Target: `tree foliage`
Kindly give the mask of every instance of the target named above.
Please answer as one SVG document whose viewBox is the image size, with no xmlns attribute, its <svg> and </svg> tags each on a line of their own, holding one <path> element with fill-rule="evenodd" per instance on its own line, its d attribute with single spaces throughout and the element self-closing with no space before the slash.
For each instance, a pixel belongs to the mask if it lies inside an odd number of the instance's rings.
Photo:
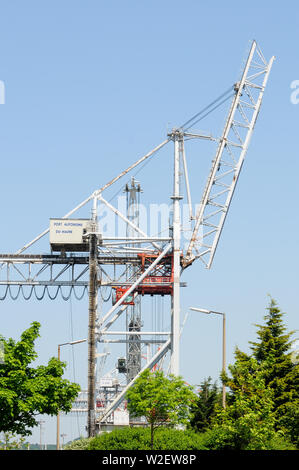
<svg viewBox="0 0 299 470">
<path fill-rule="evenodd" d="M 14 434 L 10 432 L 5 432 L 4 434 L 3 432 L 2 440 L 0 440 L 0 450 L 14 450 L 21 449 L 25 442 L 25 438 L 24 437 L 20 437 L 20 438 Z"/>
<path fill-rule="evenodd" d="M 156 431 L 154 444 L 151 448 L 150 437 L 151 432 L 149 428 L 129 427 L 104 433 L 92 439 L 87 443 L 86 448 L 88 450 L 148 450 L 152 449 L 157 450 L 184 450 L 207 449 L 204 445 L 202 437 L 197 433 L 190 431 L 185 431 L 168 428 L 161 428 Z M 75 449 L 74 445 L 69 445 L 65 450 L 71 450 Z"/>
<path fill-rule="evenodd" d="M 297 449 L 299 449 L 299 400 L 295 400 L 284 405 L 280 410 L 280 415 L 278 421 L 279 428 L 283 431 L 284 435 L 288 436 L 291 441 L 296 445 Z"/>
<path fill-rule="evenodd" d="M 128 406 L 128 411 L 137 417 L 145 417 L 150 426 L 151 432 L 151 447 L 153 447 L 154 437 L 154 432 L 160 425 L 168 425 L 173 426 L 179 424 L 187 424 L 191 416 L 191 405 L 196 397 L 191 387 L 185 384 L 182 378 L 171 375 L 167 377 L 160 371 L 150 372 L 150 370 L 146 369 L 127 392 Z"/>
<path fill-rule="evenodd" d="M 236 450 L 265 450 L 270 442 L 276 435 L 275 426 L 273 393 L 271 389 L 265 386 L 264 373 L 265 364 L 261 367 L 254 358 L 249 358 L 246 362 L 242 353 L 236 360 L 234 364 L 228 367 L 235 380 L 231 382 L 227 378 L 226 383 L 233 385 L 233 395 L 234 399 L 229 402 L 225 409 L 218 409 L 213 422 L 213 435 L 215 448 L 228 448 Z"/>
<path fill-rule="evenodd" d="M 35 416 L 39 414 L 56 415 L 59 410 L 67 412 L 71 409 L 72 404 L 80 389 L 78 385 L 62 378 L 66 364 L 54 357 L 49 360 L 47 365 L 40 365 L 32 368 L 30 364 L 38 357 L 34 349 L 34 342 L 39 336 L 40 323 L 34 321 L 30 327 L 22 333 L 19 341 L 1 339 L 4 347 L 4 359 L 0 364 L 0 412 L 1 418 L 0 431 L 16 433 L 23 436 L 31 434 L 31 428 L 37 425 Z"/>
<path fill-rule="evenodd" d="M 206 378 L 200 385 L 200 388 L 196 400 L 193 402 L 191 407 L 192 415 L 190 422 L 190 427 L 198 431 L 203 431 L 208 429 L 211 425 L 212 418 L 215 414 L 216 404 L 220 402 L 221 396 L 217 387 L 216 383 L 212 384 L 211 381 L 211 377 Z"/>
<path fill-rule="evenodd" d="M 269 366 L 265 371 L 264 377 L 266 386 L 271 388 L 273 392 L 273 396 L 276 414 L 281 415 L 285 404 L 299 399 L 299 365 L 294 363 L 292 360 L 291 348 L 293 341 L 290 339 L 294 332 L 293 331 L 286 333 L 286 328 L 283 322 L 283 314 L 277 306 L 275 300 L 271 299 L 269 307 L 267 308 L 268 312 L 264 317 L 265 325 L 256 325 L 258 328 L 257 335 L 260 341 L 254 342 L 250 342 L 253 357 L 261 364 L 267 361 Z"/>
<path fill-rule="evenodd" d="M 260 384 L 264 384 L 264 393 L 259 386 L 255 394 L 260 398 L 266 393 L 272 399 L 271 420 L 275 425 L 270 427 L 277 431 L 282 432 L 296 444 L 299 440 L 299 417 L 298 413 L 299 395 L 299 365 L 292 360 L 292 354 L 290 350 L 292 344 L 291 337 L 293 332 L 287 333 L 283 320 L 283 314 L 277 306 L 275 301 L 271 298 L 267 313 L 264 317 L 265 323 L 257 326 L 257 332 L 258 340 L 249 342 L 251 346 L 251 355 L 243 352 L 236 348 L 235 354 L 236 362 L 229 367 L 231 374 L 230 378 L 227 374 L 222 374 L 222 379 L 231 391 L 227 402 L 233 406 L 239 406 L 241 396 L 248 401 L 252 393 L 253 380 L 261 380 Z M 263 416 L 260 409 L 259 416 Z M 253 407 L 254 402 L 250 401 Z"/>
</svg>

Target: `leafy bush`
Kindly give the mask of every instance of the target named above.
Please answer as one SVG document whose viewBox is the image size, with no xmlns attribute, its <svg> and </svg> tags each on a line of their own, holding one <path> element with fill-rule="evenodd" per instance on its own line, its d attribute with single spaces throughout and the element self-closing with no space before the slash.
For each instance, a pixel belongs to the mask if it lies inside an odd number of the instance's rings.
<svg viewBox="0 0 299 470">
<path fill-rule="evenodd" d="M 235 446 L 224 431 L 219 428 L 213 430 L 209 430 L 201 434 L 191 431 L 181 431 L 169 428 L 160 428 L 157 432 L 157 438 L 154 449 L 157 450 L 236 450 Z M 94 438 L 82 438 L 71 443 L 65 446 L 63 450 L 150 450 L 150 430 L 147 428 L 124 428 L 108 433 L 104 433 Z M 264 450 L 296 450 L 296 447 L 283 436 L 277 433 L 274 437 L 265 443 Z M 259 450 L 251 444 L 244 450 Z"/>
<path fill-rule="evenodd" d="M 216 427 L 201 435 L 202 444 L 206 449 L 213 450 L 240 450 L 239 436 L 235 436 L 231 433 L 227 433 L 227 429 L 223 427 Z M 254 436 L 242 448 L 242 450 L 296 450 L 296 447 L 286 438 L 277 433 L 269 439 L 265 439 L 262 443 L 260 439 L 255 439 Z"/>
<path fill-rule="evenodd" d="M 91 440 L 88 446 L 88 450 L 141 450 L 145 449 L 146 450 L 150 449 L 150 437 L 149 430 L 142 428 L 121 428 L 123 429 L 118 429 L 111 432 L 105 432 L 102 434 L 97 436 Z"/>
<path fill-rule="evenodd" d="M 91 440 L 91 438 L 81 438 L 69 443 L 63 447 L 63 450 L 87 450 L 88 448 L 88 446 Z"/>
<path fill-rule="evenodd" d="M 281 436 L 277 433 L 277 435 L 269 441 L 267 448 L 267 450 L 297 450 L 296 446 L 286 438 Z"/>
<path fill-rule="evenodd" d="M 161 428 L 157 433 L 157 441 L 155 447 L 156 450 L 206 450 L 203 438 L 203 434 L 196 433 L 195 431 L 181 431 L 173 429 Z"/>
<path fill-rule="evenodd" d="M 90 440 L 88 447 L 88 450 L 151 450 L 151 437 L 149 428 L 124 428 L 107 433 L 104 433 Z M 154 448 L 156 450 L 204 450 L 205 448 L 203 444 L 201 435 L 191 431 L 183 431 L 164 427 L 157 430 Z"/>
</svg>

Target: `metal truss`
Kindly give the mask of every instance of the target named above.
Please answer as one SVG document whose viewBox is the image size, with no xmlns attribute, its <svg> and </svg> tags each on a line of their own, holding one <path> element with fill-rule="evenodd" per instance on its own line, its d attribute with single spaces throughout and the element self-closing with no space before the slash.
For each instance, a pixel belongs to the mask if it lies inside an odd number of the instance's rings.
<svg viewBox="0 0 299 470">
<path fill-rule="evenodd" d="M 0 276 L 0 300 L 4 300 L 9 297 L 15 300 L 21 295 L 25 301 L 35 297 L 38 300 L 43 300 L 46 296 L 51 300 L 55 300 L 59 295 L 65 300 L 69 300 L 70 296 L 73 294 L 77 300 L 82 300 L 87 291 L 88 287 L 89 256 L 81 256 L 75 255 L 67 256 L 45 255 L 24 255 L 0 254 L 0 261 L 1 265 Z M 112 257 L 98 254 L 99 286 L 109 286 L 116 285 L 117 281 L 110 279 L 105 270 L 102 266 L 107 265 L 140 265 L 140 260 L 134 255 L 125 257 L 120 255 Z"/>
<path fill-rule="evenodd" d="M 213 160 L 210 172 L 198 211 L 195 218 L 195 224 L 192 236 L 183 263 L 185 268 L 196 259 L 200 259 L 208 269 L 211 267 L 217 246 L 243 163 L 257 118 L 259 113 L 265 89 L 274 58 L 273 56 L 268 63 L 254 40 L 240 81 L 234 85 L 235 95 L 233 99 L 225 125 L 222 137 L 220 138 L 216 154 Z"/>
<path fill-rule="evenodd" d="M 144 371 L 149 368 L 152 369 L 154 365 L 162 359 L 167 352 L 167 351 L 171 349 L 171 339 L 168 339 L 162 347 L 156 353 L 151 359 L 141 370 L 133 379 L 130 383 L 126 385 L 123 389 L 115 398 L 109 406 L 103 412 L 98 420 L 98 425 L 101 426 L 101 424 L 105 422 L 111 413 L 113 411 L 117 408 L 124 398 L 129 388 L 132 387 L 135 382 L 142 373 Z"/>
</svg>

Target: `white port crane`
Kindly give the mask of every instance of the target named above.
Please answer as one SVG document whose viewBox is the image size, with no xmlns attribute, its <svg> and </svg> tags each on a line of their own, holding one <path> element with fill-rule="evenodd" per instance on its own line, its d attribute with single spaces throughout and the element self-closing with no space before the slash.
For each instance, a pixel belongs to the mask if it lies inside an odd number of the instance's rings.
<svg viewBox="0 0 299 470">
<path fill-rule="evenodd" d="M 85 291 L 89 292 L 88 365 L 88 393 L 87 401 L 88 423 L 88 436 L 95 435 L 96 429 L 119 405 L 124 398 L 127 390 L 146 368 L 151 368 L 170 351 L 170 372 L 179 375 L 180 303 L 181 273 L 197 259 L 201 260 L 207 269 L 211 267 L 219 240 L 259 112 L 274 57 L 267 61 L 255 41 L 253 41 L 241 78 L 228 91 L 181 126 L 172 130 L 164 141 L 92 194 L 60 219 L 68 219 L 86 204 L 92 202 L 92 216 L 90 228 L 84 235 L 84 241 L 90 254 L 67 253 L 43 255 L 23 254 L 50 231 L 45 230 L 15 253 L 0 255 L 0 269 L 2 276 L 0 283 L 6 290 L 0 294 L 0 301 L 10 295 L 15 299 L 20 293 L 28 300 L 35 291 L 37 298 L 41 299 L 47 294 L 54 300 L 62 288 L 70 288 L 69 295 L 77 288 L 83 289 L 83 294 L 76 298 L 82 298 Z M 123 213 L 103 197 L 103 192 L 148 159 L 170 142 L 174 143 L 172 211 L 173 218 L 169 237 L 150 236 Z M 96 343 L 129 343 L 135 334 L 140 344 L 159 343 L 158 347 L 140 370 L 101 414 L 101 418 L 96 418 L 95 399 Z M 168 295 L 171 300 L 169 315 L 171 327 L 169 331 L 115 330 L 111 328 L 121 317 L 137 296 L 148 295 Z M 184 142 L 190 139 L 202 139 L 217 142 L 217 148 L 198 210 L 193 215 L 192 194 Z M 229 99 L 231 103 L 222 135 L 217 137 L 193 131 L 195 124 Z M 104 237 L 97 223 L 97 203 L 102 204 L 131 228 L 127 237 Z M 181 218 L 181 208 L 182 200 L 180 183 L 181 165 L 184 175 L 192 234 L 187 249 L 182 249 L 181 242 L 182 227 Z M 97 292 L 104 286 L 114 287 L 119 295 L 112 306 L 98 318 L 97 313 Z M 117 278 L 113 272 L 107 273 L 103 266 L 125 269 Z M 134 266 L 132 278 L 123 280 L 126 275 L 128 265 Z M 13 295 L 11 289 L 15 285 L 18 294 Z M 41 296 L 37 296 L 37 288 L 43 289 Z M 56 293 L 51 296 L 50 289 L 56 289 Z M 25 296 L 24 288 L 29 289 L 29 294 Z M 70 296 L 62 296 L 66 301 Z"/>
</svg>

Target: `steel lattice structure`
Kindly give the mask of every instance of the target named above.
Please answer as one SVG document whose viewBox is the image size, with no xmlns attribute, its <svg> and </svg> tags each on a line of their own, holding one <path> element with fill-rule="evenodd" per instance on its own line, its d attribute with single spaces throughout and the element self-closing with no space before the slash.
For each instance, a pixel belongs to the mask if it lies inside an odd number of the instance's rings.
<svg viewBox="0 0 299 470">
<path fill-rule="evenodd" d="M 90 253 L 66 253 L 41 255 L 25 254 L 27 250 L 48 233 L 49 229 L 45 230 L 33 240 L 22 247 L 16 254 L 0 254 L 2 292 L 0 299 L 4 300 L 9 295 L 15 298 L 21 294 L 27 301 L 32 295 L 41 300 L 47 295 L 54 300 L 60 292 L 66 301 L 72 293 L 80 300 L 88 290 L 89 298 L 88 362 L 88 391 L 86 400 L 88 413 L 88 435 L 96 433 L 96 425 L 107 422 L 111 414 L 122 402 L 128 389 L 144 369 L 153 367 L 170 351 L 170 372 L 179 376 L 180 304 L 181 273 L 197 259 L 201 260 L 207 269 L 211 267 L 219 240 L 259 112 L 274 57 L 267 61 L 255 41 L 253 41 L 240 81 L 236 83 L 221 97 L 181 126 L 169 132 L 165 140 L 83 201 L 61 219 L 68 219 L 80 209 L 91 202 L 93 207 L 90 228 L 84 236 Z M 103 197 L 106 190 L 169 143 L 173 143 L 173 192 L 171 196 L 173 218 L 168 237 L 151 237 L 141 229 L 132 214 L 124 214 Z M 147 356 L 145 364 L 129 376 L 128 383 L 119 389 L 97 415 L 95 407 L 95 376 L 97 343 L 125 342 L 132 349 L 133 341 L 135 348 L 135 360 L 142 348 L 137 345 L 159 344 L 154 353 Z M 168 296 L 171 304 L 169 311 L 170 330 L 158 331 L 143 331 L 140 325 L 132 325 L 124 331 L 113 330 L 112 326 L 134 305 L 136 299 L 147 295 Z M 185 147 L 189 139 L 204 139 L 218 144 L 198 210 L 194 214 L 192 202 Z M 194 125 L 211 111 L 228 99 L 232 99 L 222 135 L 218 137 L 193 132 Z M 100 203 L 127 224 L 127 234 L 123 237 L 104 237 L 97 220 L 97 212 Z M 181 244 L 181 206 L 182 202 L 180 176 L 183 171 L 192 233 L 187 249 L 183 250 Z M 114 304 L 105 312 L 97 313 L 97 297 L 99 290 L 107 287 L 113 288 L 115 295 Z M 122 270 L 115 276 L 116 268 Z M 64 293 L 63 289 L 68 289 L 68 295 Z M 114 274 L 108 272 L 111 267 Z"/>
</svg>

